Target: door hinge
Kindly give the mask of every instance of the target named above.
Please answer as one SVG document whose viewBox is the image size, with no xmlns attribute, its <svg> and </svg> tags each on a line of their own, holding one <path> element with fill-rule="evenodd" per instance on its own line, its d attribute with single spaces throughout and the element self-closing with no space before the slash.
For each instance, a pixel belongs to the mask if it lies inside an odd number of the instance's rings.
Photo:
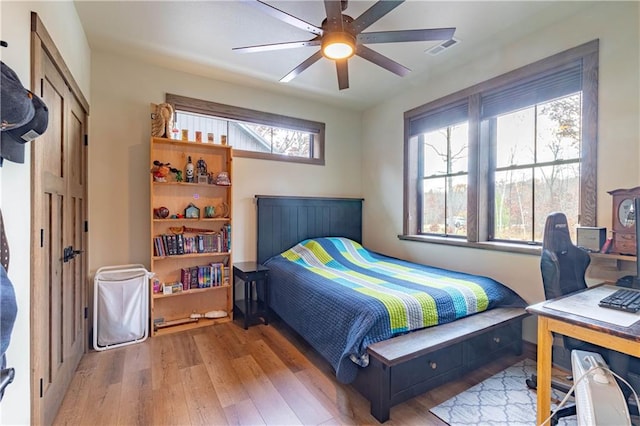
<svg viewBox="0 0 640 426">
<path fill-rule="evenodd" d="M 44 80 L 42 77 L 40 83 L 40 87 L 41 85 L 40 89 L 41 97 L 44 97 Z"/>
<path fill-rule="evenodd" d="M 84 145 L 87 146 L 88 146 L 88 136 L 86 133 L 84 136 Z"/>
<path fill-rule="evenodd" d="M 43 378 L 40 378 L 40 398 L 44 397 L 43 396 Z"/>
<path fill-rule="evenodd" d="M 88 317 L 88 307 L 84 307 L 84 319 L 87 319 Z"/>
<path fill-rule="evenodd" d="M 88 232 L 88 221 L 85 221 L 84 224 L 84 232 Z"/>
<path fill-rule="evenodd" d="M 44 229 L 41 228 L 40 233 L 40 246 L 41 248 L 44 247 Z"/>
</svg>

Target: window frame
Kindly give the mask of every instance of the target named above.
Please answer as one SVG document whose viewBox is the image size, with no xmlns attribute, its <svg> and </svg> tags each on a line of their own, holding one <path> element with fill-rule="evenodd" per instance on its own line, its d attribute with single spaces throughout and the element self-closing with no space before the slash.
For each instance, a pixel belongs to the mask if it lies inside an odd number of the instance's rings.
<svg viewBox="0 0 640 426">
<path fill-rule="evenodd" d="M 165 102 L 169 103 L 177 110 L 211 116 L 217 118 L 239 121 L 307 132 L 313 135 L 311 150 L 313 157 L 298 157 L 269 153 L 244 150 L 234 148 L 234 157 L 240 157 L 319 165 L 325 165 L 325 123 L 260 111 L 198 99 L 167 93 L 165 97 Z M 234 141 L 229 141 L 231 146 Z"/>
<path fill-rule="evenodd" d="M 481 121 L 482 95 L 527 81 L 580 60 L 582 64 L 582 142 L 581 147 L 579 223 L 583 226 L 595 226 L 597 205 L 597 141 L 599 41 L 597 39 L 556 54 L 412 109 L 404 113 L 404 153 L 403 232 L 398 238 L 409 240 L 526 253 L 539 253 L 540 245 L 536 243 L 495 241 L 490 239 L 493 209 L 489 207 L 493 201 L 490 167 L 494 166 L 487 152 L 490 147 L 481 145 Z M 467 208 L 467 239 L 420 234 L 418 229 L 420 208 L 417 195 L 419 174 L 418 165 L 418 138 L 411 135 L 411 124 L 423 117 L 443 111 L 465 101 L 468 106 L 469 146 L 469 172 Z"/>
</svg>

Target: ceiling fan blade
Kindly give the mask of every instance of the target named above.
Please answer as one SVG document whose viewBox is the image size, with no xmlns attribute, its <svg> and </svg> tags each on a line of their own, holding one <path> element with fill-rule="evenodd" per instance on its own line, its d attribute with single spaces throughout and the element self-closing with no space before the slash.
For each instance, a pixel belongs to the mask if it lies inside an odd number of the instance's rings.
<svg viewBox="0 0 640 426">
<path fill-rule="evenodd" d="M 281 79 L 280 82 L 288 82 L 292 80 L 297 76 L 316 62 L 323 57 L 321 50 L 312 55 Z"/>
<path fill-rule="evenodd" d="M 337 74 L 339 89 L 341 90 L 349 88 L 348 67 L 348 59 L 343 59 L 341 60 L 336 60 L 336 66 Z"/>
<path fill-rule="evenodd" d="M 292 48 L 313 46 L 317 46 L 321 44 L 321 38 L 317 38 L 307 41 L 288 42 L 271 44 L 260 45 L 241 47 L 232 48 L 232 50 L 237 51 L 241 53 L 249 53 L 269 51 L 279 50 Z"/>
<path fill-rule="evenodd" d="M 326 30 L 332 32 L 339 31 L 343 31 L 342 9 L 340 0 L 324 0 L 325 8 L 327 16 L 326 25 Z"/>
<path fill-rule="evenodd" d="M 362 14 L 352 22 L 351 26 L 355 34 L 358 34 L 364 30 L 398 6 L 404 2 L 404 0 L 380 0 Z"/>
<path fill-rule="evenodd" d="M 296 17 L 258 0 L 241 0 L 251 6 L 275 18 L 301 29 L 320 36 L 324 33 L 322 29 Z"/>
<path fill-rule="evenodd" d="M 439 28 L 435 29 L 404 30 L 396 31 L 372 32 L 358 34 L 357 41 L 364 44 L 401 42 L 427 41 L 440 40 L 448 40 L 452 39 L 455 32 L 455 28 Z"/>
<path fill-rule="evenodd" d="M 409 69 L 394 61 L 387 57 L 382 55 L 375 51 L 363 45 L 357 45 L 355 54 L 387 70 L 400 76 L 406 76 L 410 71 Z"/>
</svg>

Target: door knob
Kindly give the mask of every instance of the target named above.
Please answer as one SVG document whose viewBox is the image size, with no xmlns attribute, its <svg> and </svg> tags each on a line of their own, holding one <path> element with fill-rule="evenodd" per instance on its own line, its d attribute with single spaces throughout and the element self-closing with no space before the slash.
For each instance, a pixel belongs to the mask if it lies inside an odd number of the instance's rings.
<svg viewBox="0 0 640 426">
<path fill-rule="evenodd" d="M 63 249 L 63 263 L 65 263 L 75 258 L 76 255 L 80 254 L 84 251 L 82 250 L 74 250 L 73 246 L 68 246 Z"/>
</svg>

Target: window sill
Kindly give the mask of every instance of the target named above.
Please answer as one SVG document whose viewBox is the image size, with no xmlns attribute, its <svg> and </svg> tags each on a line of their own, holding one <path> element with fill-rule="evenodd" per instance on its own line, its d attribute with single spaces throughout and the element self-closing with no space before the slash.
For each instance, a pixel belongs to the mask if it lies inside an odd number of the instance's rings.
<svg viewBox="0 0 640 426">
<path fill-rule="evenodd" d="M 447 245 L 477 249 L 490 250 L 506 252 L 540 256 L 542 248 L 538 245 L 519 244 L 504 242 L 496 242 L 492 241 L 488 242 L 470 242 L 463 239 L 448 237 L 417 235 L 397 235 L 400 240 L 412 241 L 426 243 Z"/>
</svg>

